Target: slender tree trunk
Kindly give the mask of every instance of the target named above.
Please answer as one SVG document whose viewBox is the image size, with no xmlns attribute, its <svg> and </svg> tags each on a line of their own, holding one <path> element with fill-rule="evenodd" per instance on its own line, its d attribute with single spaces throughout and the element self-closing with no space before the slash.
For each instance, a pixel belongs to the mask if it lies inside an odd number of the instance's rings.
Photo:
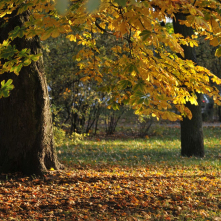
<svg viewBox="0 0 221 221">
<path fill-rule="evenodd" d="M 188 118 L 184 118 L 181 122 L 181 155 L 191 157 L 189 156 L 203 157 L 204 155 L 204 148 L 203 133 L 202 124 L 201 103 L 201 98 L 200 94 L 197 94 L 197 100 L 199 105 L 198 106 L 192 105 L 188 102 L 187 101 L 187 106 L 190 110 L 192 113 L 192 118 L 190 121 Z M 186 15 L 182 14 L 176 14 L 174 19 L 173 22 L 174 31 L 175 33 L 179 33 L 186 37 L 190 36 L 194 34 L 193 28 L 182 25 L 179 24 L 179 20 L 184 20 L 186 19 Z M 185 59 L 191 60 L 197 63 L 195 48 L 193 47 L 194 48 L 187 46 L 182 46 L 184 50 Z"/>
<path fill-rule="evenodd" d="M 53 140 L 53 132 L 49 98 L 46 79 L 45 77 L 42 58 L 38 61 L 33 63 L 29 66 L 23 67 L 18 77 L 12 73 L 6 73 L 0 76 L 0 81 L 9 79 L 13 79 L 14 89 L 9 97 L 0 99 L 0 172 L 21 172 L 28 175 L 32 174 L 41 175 L 50 168 L 59 169 L 64 167 L 58 162 Z M 25 13 L 22 15 L 15 15 L 17 14 L 12 12 L 6 25 L 0 27 L 0 44 L 8 37 L 8 33 L 17 26 L 22 26 L 23 22 L 28 19 L 29 15 Z M 30 48 L 33 55 L 41 52 L 39 39 L 37 36 L 31 39 L 17 38 L 12 43 L 17 49 Z M 3 19 L 0 20 L 0 25 L 3 23 Z"/>
</svg>

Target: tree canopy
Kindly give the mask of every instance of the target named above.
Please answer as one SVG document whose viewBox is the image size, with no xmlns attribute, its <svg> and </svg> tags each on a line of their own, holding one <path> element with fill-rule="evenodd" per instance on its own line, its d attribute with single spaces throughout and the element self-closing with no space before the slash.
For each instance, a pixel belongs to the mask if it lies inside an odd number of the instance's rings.
<svg viewBox="0 0 221 221">
<path fill-rule="evenodd" d="M 204 67 L 196 65 L 193 61 L 182 59 L 184 55 L 182 45 L 187 45 L 193 47 L 198 46 L 198 37 L 202 36 L 209 41 L 212 46 L 219 46 L 221 38 L 221 29 L 220 25 L 221 13 L 221 2 L 217 0 L 146 0 L 142 1 L 108 0 L 91 0 L 87 1 L 71 0 L 66 7 L 60 6 L 60 1 L 38 0 L 1 0 L 0 7 L 1 27 L 9 20 L 8 15 L 28 13 L 28 19 L 24 22 L 22 27 L 17 26 L 13 31 L 9 33 L 8 39 L 0 43 L 0 73 L 11 72 L 18 74 L 22 67 L 30 65 L 32 61 L 36 61 L 42 54 L 34 55 L 26 48 L 19 51 L 11 44 L 15 38 L 32 38 L 37 35 L 43 41 L 50 37 L 55 38 L 62 34 L 66 34 L 68 39 L 84 46 L 73 59 L 79 61 L 79 68 L 75 75 L 83 74 L 82 82 L 92 79 L 101 84 L 105 75 L 110 74 L 114 76 L 103 90 L 111 92 L 113 101 L 118 104 L 125 103 L 130 104 L 138 114 L 151 115 L 160 118 L 172 120 L 182 119 L 182 115 L 191 118 L 191 112 L 185 106 L 186 102 L 197 105 L 196 92 L 211 95 L 216 103 L 220 104 L 219 90 L 213 85 L 221 85 L 221 80 Z M 194 28 L 195 32 L 191 37 L 185 38 L 181 35 L 169 31 L 163 24 L 169 19 L 175 19 L 175 14 L 186 14 L 186 20 L 178 21 L 183 25 Z M 96 36 L 100 33 L 104 33 L 114 36 L 120 44 L 115 44 L 109 49 L 111 56 L 102 56 L 96 42 Z M 1 82 L 0 98 L 9 96 L 9 91 L 13 89 L 12 81 Z M 176 107 L 181 115 L 170 112 L 171 107 Z M 216 56 L 221 56 L 221 47 L 216 50 Z"/>
</svg>

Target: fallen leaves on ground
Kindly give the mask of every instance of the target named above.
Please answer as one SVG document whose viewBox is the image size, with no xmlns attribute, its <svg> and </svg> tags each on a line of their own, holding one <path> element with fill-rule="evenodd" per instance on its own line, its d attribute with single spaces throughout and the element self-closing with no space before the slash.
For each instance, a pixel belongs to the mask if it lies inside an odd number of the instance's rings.
<svg viewBox="0 0 221 221">
<path fill-rule="evenodd" d="M 213 170 L 213 168 L 202 168 L 197 166 L 192 168 L 181 166 L 169 166 L 159 167 L 151 166 L 133 168 L 116 166 L 108 166 L 91 167 L 88 165 L 82 166 L 76 165 L 65 171 L 51 171 L 42 179 L 34 177 L 19 177 L 19 174 L 13 174 L 9 175 L 1 174 L 0 193 L 0 219 L 3 220 L 219 220 L 221 216 L 221 175 L 220 170 Z"/>
<path fill-rule="evenodd" d="M 220 128 L 216 127 L 204 128 L 206 156 L 202 159 L 180 157 L 179 128 L 168 128 L 162 133 L 162 128 L 155 130 L 157 134 L 147 139 L 124 139 L 120 140 L 99 138 L 99 140 L 90 139 L 83 141 L 79 145 L 73 146 L 63 145 L 57 148 L 60 160 L 70 168 L 65 171 L 56 171 L 52 169 L 41 179 L 35 176 L 29 177 L 23 177 L 19 174 L 0 174 L 0 220 L 75 220 L 79 221 L 84 220 L 94 221 L 105 220 L 109 221 L 120 220 L 136 221 L 145 220 L 202 220 L 221 221 L 221 176 L 220 151 Z"/>
</svg>

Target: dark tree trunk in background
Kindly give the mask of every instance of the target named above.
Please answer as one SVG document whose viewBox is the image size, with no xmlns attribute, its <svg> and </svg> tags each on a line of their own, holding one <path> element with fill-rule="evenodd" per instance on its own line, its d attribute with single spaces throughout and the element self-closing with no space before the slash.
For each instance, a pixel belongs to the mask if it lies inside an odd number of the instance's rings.
<svg viewBox="0 0 221 221">
<path fill-rule="evenodd" d="M 204 150 L 203 131 L 202 124 L 201 103 L 201 98 L 200 94 L 197 94 L 197 99 L 199 106 L 191 105 L 188 101 L 186 106 L 189 108 L 192 113 L 192 118 L 190 121 L 188 118 L 184 118 L 181 122 L 181 155 L 191 157 L 189 156 L 203 157 L 204 155 Z M 186 19 L 186 15 L 182 14 L 176 14 L 174 19 L 173 22 L 174 32 L 182 34 L 185 37 L 190 36 L 194 34 L 192 27 L 186 27 L 185 25 L 181 25 L 179 24 L 179 20 L 184 20 Z M 197 63 L 195 48 L 193 47 L 194 48 L 187 46 L 182 46 L 184 50 L 185 59 L 191 60 Z"/>
<path fill-rule="evenodd" d="M 18 77 L 12 73 L 6 73 L 0 76 L 0 81 L 9 79 L 13 79 L 14 89 L 9 97 L 0 99 L 0 172 L 8 173 L 9 172 L 21 172 L 28 175 L 32 174 L 41 175 L 52 167 L 55 169 L 61 169 L 63 166 L 58 162 L 53 141 L 53 132 L 49 98 L 48 93 L 46 80 L 44 71 L 42 58 L 37 62 L 33 62 L 29 67 L 23 67 Z M 0 40 L 1 44 L 8 37 L 8 33 L 17 26 L 21 26 L 24 21 L 28 19 L 28 13 L 21 15 L 17 15 L 14 12 L 9 18 L 9 20 L 6 25 L 0 28 Z M 13 42 L 17 49 L 30 48 L 33 55 L 41 52 L 39 38 L 36 37 L 28 40 L 24 38 L 16 38 Z M 4 22 L 1 18 L 0 25 Z"/>
</svg>

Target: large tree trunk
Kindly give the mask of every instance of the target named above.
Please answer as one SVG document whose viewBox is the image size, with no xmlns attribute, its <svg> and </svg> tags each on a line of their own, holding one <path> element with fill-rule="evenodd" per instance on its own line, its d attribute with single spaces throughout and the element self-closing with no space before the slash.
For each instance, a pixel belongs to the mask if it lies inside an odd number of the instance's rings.
<svg viewBox="0 0 221 221">
<path fill-rule="evenodd" d="M 190 121 L 188 118 L 184 118 L 181 122 L 181 155 L 191 157 L 189 156 L 203 157 L 204 155 L 204 148 L 203 133 L 202 124 L 201 103 L 201 98 L 200 94 L 197 94 L 197 99 L 199 106 L 191 105 L 188 101 L 187 106 L 190 110 L 192 113 L 192 118 Z M 190 36 L 194 34 L 193 28 L 182 25 L 179 24 L 179 20 L 184 20 L 186 19 L 186 15 L 182 14 L 176 14 L 174 19 L 173 22 L 174 32 L 182 34 L 185 37 Z M 184 50 L 185 59 L 191 60 L 197 63 L 195 48 L 193 47 L 186 46 L 182 46 Z"/>
<path fill-rule="evenodd" d="M 35 174 L 41 175 L 52 167 L 55 169 L 61 169 L 62 165 L 58 162 L 53 141 L 53 132 L 49 98 L 48 93 L 46 80 L 44 71 L 42 58 L 37 62 L 33 62 L 29 67 L 23 67 L 18 77 L 17 75 L 10 73 L 6 73 L 0 76 L 0 81 L 9 79 L 13 79 L 14 89 L 9 97 L 0 99 L 0 172 L 21 172 L 25 174 Z M 24 13 L 23 15 L 17 15 L 14 13 L 10 15 L 9 20 L 5 26 L 1 26 L 0 31 L 0 44 L 8 37 L 8 33 L 17 26 L 21 26 L 24 21 L 28 19 L 28 13 Z M 16 38 L 12 44 L 16 46 L 17 49 L 30 48 L 33 55 L 41 52 L 40 45 L 40 41 L 38 37 L 33 38 L 28 40 L 24 38 Z M 3 22 L 3 19 L 0 20 L 0 26 Z"/>
</svg>

